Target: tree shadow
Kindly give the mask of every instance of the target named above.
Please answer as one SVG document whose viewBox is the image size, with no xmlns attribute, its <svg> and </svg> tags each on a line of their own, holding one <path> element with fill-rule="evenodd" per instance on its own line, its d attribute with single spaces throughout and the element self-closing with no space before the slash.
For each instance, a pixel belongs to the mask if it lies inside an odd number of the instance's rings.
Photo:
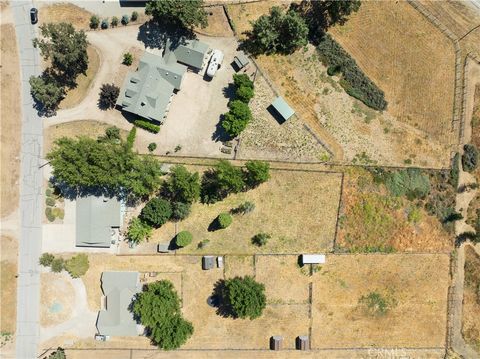
<svg viewBox="0 0 480 359">
<path fill-rule="evenodd" d="M 225 98 L 229 99 L 229 101 L 233 100 L 235 96 L 236 88 L 234 84 L 232 83 L 230 83 L 222 89 L 222 92 Z"/>
<path fill-rule="evenodd" d="M 208 228 L 208 232 L 213 232 L 221 229 L 218 219 L 218 217 L 217 217 L 209 224 Z"/>
<path fill-rule="evenodd" d="M 168 39 L 170 42 L 169 50 L 172 50 L 179 46 L 183 41 L 190 39 L 196 39 L 196 34 L 190 29 L 182 27 L 177 24 L 164 23 L 160 24 L 152 19 L 152 20 L 146 22 L 139 27 L 139 31 L 137 37 L 138 40 L 144 43 L 145 48 L 157 48 L 159 49 L 164 48 Z"/>
<path fill-rule="evenodd" d="M 225 281 L 224 279 L 220 279 L 214 284 L 214 288 L 211 296 L 212 298 L 212 303 L 216 309 L 216 314 L 225 318 L 229 317 L 236 318 L 236 317 L 230 304 L 226 299 L 227 297 Z"/>
<path fill-rule="evenodd" d="M 222 114 L 219 121 L 216 125 L 216 127 L 214 133 L 213 133 L 211 138 L 216 142 L 223 142 L 227 141 L 232 140 L 232 138 L 225 130 L 221 124 L 223 120 L 224 115 Z"/>
</svg>

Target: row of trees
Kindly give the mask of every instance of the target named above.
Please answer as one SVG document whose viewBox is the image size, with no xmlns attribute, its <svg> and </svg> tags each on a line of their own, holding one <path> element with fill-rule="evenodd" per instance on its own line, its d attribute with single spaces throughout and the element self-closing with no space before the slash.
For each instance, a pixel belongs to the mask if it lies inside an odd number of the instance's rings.
<svg viewBox="0 0 480 359">
<path fill-rule="evenodd" d="M 55 24 L 51 23 L 40 25 L 41 37 L 33 40 L 33 47 L 39 47 L 42 58 L 51 65 L 39 76 L 30 78 L 31 92 L 34 99 L 37 103 L 38 108 L 47 114 L 54 113 L 58 105 L 65 95 L 67 89 L 75 88 L 78 75 L 85 74 L 88 67 L 87 42 L 85 31 L 76 31 L 72 24 L 63 22 Z"/>
<path fill-rule="evenodd" d="M 248 104 L 254 95 L 254 85 L 247 74 L 234 74 L 233 76 L 235 91 L 235 98 L 228 103 L 229 111 L 223 115 L 221 125 L 230 137 L 236 137 L 243 131 L 252 119 L 252 114 Z"/>
<path fill-rule="evenodd" d="M 51 268 L 52 272 L 58 273 L 64 270 L 68 272 L 72 278 L 78 278 L 84 275 L 88 271 L 89 267 L 89 262 L 87 254 L 82 253 L 74 256 L 69 259 L 65 260 L 61 257 L 56 257 L 52 254 L 48 253 L 43 253 L 39 260 L 39 264 L 43 266 Z"/>
<path fill-rule="evenodd" d="M 158 189 L 161 183 L 160 176 L 162 175 L 160 162 L 152 156 L 142 156 L 132 150 L 135 128 L 133 128 L 128 140 L 124 142 L 120 137 L 118 129 L 110 128 L 105 135 L 95 140 L 87 137 L 69 138 L 63 137 L 56 141 L 53 150 L 46 156 L 53 168 L 53 177 L 56 187 L 61 188 L 64 195 L 88 193 L 103 193 L 110 196 L 115 195 L 126 198 L 133 199 L 146 197 Z"/>
</svg>

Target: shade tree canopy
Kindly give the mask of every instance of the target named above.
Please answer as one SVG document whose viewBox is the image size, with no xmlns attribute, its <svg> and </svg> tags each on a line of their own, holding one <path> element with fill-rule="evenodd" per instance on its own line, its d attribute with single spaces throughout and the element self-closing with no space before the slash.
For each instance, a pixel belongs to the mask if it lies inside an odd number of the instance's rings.
<svg viewBox="0 0 480 359">
<path fill-rule="evenodd" d="M 229 162 L 225 160 L 220 160 L 215 167 L 205 172 L 202 179 L 202 191 L 201 195 L 203 203 L 214 203 L 223 199 L 231 193 L 237 193 L 243 190 L 245 186 L 242 170 L 234 166 Z"/>
<path fill-rule="evenodd" d="M 182 165 L 177 165 L 172 168 L 168 178 L 163 185 L 164 196 L 174 202 L 179 202 L 189 204 L 196 202 L 200 196 L 200 177 L 198 172 L 191 173 Z"/>
<path fill-rule="evenodd" d="M 171 218 L 172 214 L 172 208 L 170 202 L 164 199 L 160 198 L 153 198 L 148 202 L 142 210 L 140 215 L 140 219 L 144 222 L 150 225 L 155 228 L 159 228 L 164 224 Z"/>
<path fill-rule="evenodd" d="M 195 26 L 200 26 L 204 29 L 208 24 L 207 15 L 203 8 L 203 0 L 190 0 L 186 1 L 170 0 L 152 0 L 147 2 L 145 9 L 145 14 L 153 16 L 154 20 L 160 23 L 169 23 L 173 25 L 180 25 L 186 28 L 192 28 Z"/>
</svg>

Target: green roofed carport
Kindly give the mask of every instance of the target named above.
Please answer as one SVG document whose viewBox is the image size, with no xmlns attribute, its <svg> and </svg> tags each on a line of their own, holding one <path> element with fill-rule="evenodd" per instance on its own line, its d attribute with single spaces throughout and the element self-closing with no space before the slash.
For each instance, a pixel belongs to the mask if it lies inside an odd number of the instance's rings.
<svg viewBox="0 0 480 359">
<path fill-rule="evenodd" d="M 283 98 L 279 96 L 275 99 L 271 105 L 282 118 L 284 122 L 290 118 L 290 117 L 294 115 L 295 111 L 287 104 Z"/>
</svg>

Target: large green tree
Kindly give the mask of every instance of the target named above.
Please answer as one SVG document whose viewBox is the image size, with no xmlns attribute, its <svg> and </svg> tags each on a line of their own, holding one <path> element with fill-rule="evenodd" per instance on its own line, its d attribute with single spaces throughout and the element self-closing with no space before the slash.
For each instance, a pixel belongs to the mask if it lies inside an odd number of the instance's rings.
<svg viewBox="0 0 480 359">
<path fill-rule="evenodd" d="M 80 74 L 85 74 L 88 67 L 88 59 L 87 50 L 88 42 L 84 30 L 76 31 L 73 26 L 73 24 L 62 22 L 60 23 L 48 23 L 40 26 L 41 38 L 37 38 L 33 40 L 33 45 L 39 48 L 42 56 L 45 60 L 50 62 L 52 67 L 68 86 L 74 84 L 76 77 Z"/>
<path fill-rule="evenodd" d="M 164 199 L 160 198 L 153 198 L 148 202 L 142 210 L 140 216 L 141 220 L 146 223 L 156 228 L 158 228 L 167 222 L 171 218 L 172 214 L 172 208 L 170 202 Z"/>
<path fill-rule="evenodd" d="M 72 189 L 85 192 L 94 189 L 99 189 L 111 194 L 122 195 L 131 195 L 135 197 L 144 197 L 157 190 L 161 182 L 160 177 L 162 173 L 160 167 L 160 162 L 151 156 L 141 156 L 129 149 L 124 142 L 117 143 L 110 141 L 100 141 L 86 137 L 72 138 L 63 137 L 56 141 L 53 150 L 46 156 L 53 168 L 53 176 L 57 184 L 66 185 Z"/>
<path fill-rule="evenodd" d="M 248 104 L 240 100 L 234 100 L 229 103 L 229 112 L 226 113 L 221 123 L 222 126 L 228 134 L 232 137 L 236 137 L 245 129 L 248 124 L 252 119 L 252 114 Z"/>
<path fill-rule="evenodd" d="M 133 313 L 139 318 L 141 323 L 146 327 L 147 332 L 153 343 L 163 349 L 169 350 L 177 348 L 184 344 L 193 333 L 193 325 L 182 317 L 180 309 L 180 299 L 171 282 L 162 280 L 144 286 L 144 290 L 137 295 L 133 303 Z"/>
<path fill-rule="evenodd" d="M 64 86 L 58 83 L 55 78 L 44 73 L 43 75 L 37 77 L 32 75 L 29 80 L 31 88 L 31 93 L 35 101 L 39 103 L 43 106 L 43 110 L 48 113 L 53 112 L 57 109 L 58 105 L 65 95 Z"/>
<path fill-rule="evenodd" d="M 267 181 L 270 177 L 270 166 L 268 162 L 256 160 L 247 161 L 245 165 L 247 170 L 245 175 L 246 177 L 246 183 L 252 188 L 257 186 L 262 183 Z"/>
<path fill-rule="evenodd" d="M 247 276 L 243 277 L 235 277 L 225 281 L 221 299 L 234 317 L 254 319 L 260 317 L 266 306 L 265 286 L 263 284 L 256 282 L 251 276 Z"/>
<path fill-rule="evenodd" d="M 208 24 L 207 15 L 203 8 L 203 0 L 184 0 L 180 1 L 176 0 L 150 0 L 145 7 L 145 13 L 148 15 L 152 15 L 155 20 L 160 23 L 170 23 L 174 25 L 180 25 L 186 28 L 191 28 L 195 26 L 200 26 L 204 29 Z"/>
<path fill-rule="evenodd" d="M 204 173 L 202 180 L 202 201 L 205 203 L 213 203 L 223 199 L 231 193 L 237 193 L 244 189 L 245 185 L 242 170 L 239 168 L 234 166 L 229 162 L 225 160 L 220 160 L 214 168 Z"/>
<path fill-rule="evenodd" d="M 246 44 L 249 51 L 255 55 L 264 53 L 267 54 L 277 53 L 288 54 L 292 53 L 297 49 L 307 44 L 308 28 L 302 17 L 296 12 L 291 10 L 284 14 L 280 7 L 275 6 L 270 9 L 270 14 L 260 16 L 253 24 L 252 31 L 248 34 L 248 38 Z"/>
<path fill-rule="evenodd" d="M 177 165 L 171 169 L 169 177 L 164 183 L 164 192 L 166 196 L 174 202 L 178 202 L 190 204 L 199 200 L 200 192 L 200 178 L 198 172 L 191 173 L 182 165 Z"/>
</svg>

